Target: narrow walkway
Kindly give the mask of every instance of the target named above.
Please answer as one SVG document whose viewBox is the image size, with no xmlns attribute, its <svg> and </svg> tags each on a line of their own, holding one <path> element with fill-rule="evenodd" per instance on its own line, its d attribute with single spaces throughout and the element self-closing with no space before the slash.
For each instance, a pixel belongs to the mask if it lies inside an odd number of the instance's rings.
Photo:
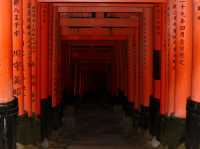
<svg viewBox="0 0 200 149">
<path fill-rule="evenodd" d="M 71 106 L 66 107 L 64 114 L 65 116 L 63 122 L 63 128 L 62 128 L 56 132 L 52 133 L 51 137 L 49 139 L 49 149 L 150 149 L 151 147 L 145 143 L 148 140 L 144 140 L 140 135 L 135 133 L 131 126 L 132 126 L 131 121 L 124 117 L 123 110 L 119 107 L 114 107 L 108 104 L 106 104 L 87 102 L 89 103 L 84 103 L 79 105 L 75 107 Z"/>
</svg>

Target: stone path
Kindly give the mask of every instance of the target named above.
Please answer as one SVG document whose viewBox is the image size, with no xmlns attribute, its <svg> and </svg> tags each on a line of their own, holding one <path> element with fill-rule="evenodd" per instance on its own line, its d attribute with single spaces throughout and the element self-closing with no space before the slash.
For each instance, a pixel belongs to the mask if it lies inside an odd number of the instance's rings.
<svg viewBox="0 0 200 149">
<path fill-rule="evenodd" d="M 56 131 L 52 133 L 48 140 L 48 149 L 151 149 L 150 145 L 148 144 L 148 140 L 142 135 L 132 128 L 132 124 L 130 120 L 125 115 L 121 107 L 112 107 L 111 105 L 105 104 L 100 105 L 91 103 L 87 103 L 85 104 L 81 104 L 75 107 L 69 106 L 65 108 L 63 122 L 63 127 Z M 17 149 L 38 149 L 42 147 L 29 146 L 22 148 Z"/>
<path fill-rule="evenodd" d="M 114 110 L 113 106 L 108 105 L 104 105 L 100 106 L 92 104 L 84 104 L 75 108 L 71 107 L 67 107 L 65 111 L 65 116 L 63 120 L 63 127 L 58 131 L 53 133 L 49 140 L 49 149 L 150 149 L 150 146 L 144 142 L 148 140 L 143 140 L 140 136 L 136 134 L 130 125 L 132 126 L 131 121 L 128 121 L 124 115 L 122 110 L 119 108 L 115 108 L 119 110 Z"/>
</svg>

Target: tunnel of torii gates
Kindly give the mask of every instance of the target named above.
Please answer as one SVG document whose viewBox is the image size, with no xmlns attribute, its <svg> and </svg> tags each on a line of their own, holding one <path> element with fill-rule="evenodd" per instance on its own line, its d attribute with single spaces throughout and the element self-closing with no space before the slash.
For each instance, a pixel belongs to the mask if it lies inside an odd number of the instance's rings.
<svg viewBox="0 0 200 149">
<path fill-rule="evenodd" d="M 119 89 L 127 98 L 129 103 L 132 107 L 133 113 L 140 113 L 142 119 L 146 125 L 150 122 L 150 126 L 147 126 L 153 136 L 160 138 L 162 127 L 166 127 L 172 123 L 176 127 L 172 131 L 176 131 L 179 125 L 183 126 L 183 132 L 186 127 L 185 140 L 188 148 L 196 148 L 199 142 L 200 128 L 198 124 L 200 120 L 200 44 L 199 40 L 200 36 L 200 0 L 194 0 L 83 0 L 0 0 L 0 7 L 0 120 L 0 148 L 15 148 L 15 144 L 17 137 L 15 137 L 16 126 L 16 120 L 26 118 L 41 120 L 41 124 L 42 138 L 47 137 L 46 127 L 50 123 L 48 118 L 49 108 L 52 112 L 50 118 L 58 121 L 58 112 L 61 105 L 63 90 L 66 90 L 76 96 L 81 96 L 89 90 L 98 88 L 91 78 L 95 80 L 94 76 L 105 83 L 106 88 L 114 97 Z M 170 130 L 165 134 L 170 136 Z"/>
</svg>

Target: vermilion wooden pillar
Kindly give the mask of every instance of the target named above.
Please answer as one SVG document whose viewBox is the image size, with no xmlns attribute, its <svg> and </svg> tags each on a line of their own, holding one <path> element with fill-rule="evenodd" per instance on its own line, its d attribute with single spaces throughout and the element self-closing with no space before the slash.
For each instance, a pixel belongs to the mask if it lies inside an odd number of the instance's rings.
<svg viewBox="0 0 200 149">
<path fill-rule="evenodd" d="M 160 112 L 160 107 L 159 109 L 161 94 L 161 61 L 162 37 L 162 10 L 161 5 L 157 4 L 154 8 L 154 21 L 155 19 L 154 26 L 154 43 L 153 60 L 154 65 L 153 68 L 153 73 L 154 85 L 153 89 L 154 89 L 153 93 L 153 97 L 152 104 L 156 103 L 159 104 L 158 107 L 158 115 Z"/>
<path fill-rule="evenodd" d="M 41 136 L 42 140 L 43 140 L 47 139 L 48 135 L 48 131 L 50 120 L 50 114 L 49 112 L 51 107 L 50 106 L 51 103 L 50 103 L 48 99 L 49 95 L 49 72 L 49 41 L 48 43 L 49 37 L 49 4 L 47 3 L 40 3 L 40 61 L 41 67 L 40 65 L 41 71 L 41 82 L 40 80 L 41 90 Z"/>
<path fill-rule="evenodd" d="M 58 66 L 58 40 L 57 42 L 58 38 L 57 32 L 58 18 L 57 9 L 55 6 L 53 9 L 53 41 L 52 62 L 52 106 L 54 109 L 57 105 L 58 97 L 58 72 L 57 74 Z"/>
<path fill-rule="evenodd" d="M 48 92 L 50 99 L 52 96 L 52 64 L 53 48 L 53 5 L 51 4 L 49 4 L 49 35 L 48 33 L 49 37 L 49 53 L 48 51 L 49 57 L 49 71 L 48 69 L 49 73 L 49 86 L 48 90 L 49 88 L 49 94 Z"/>
<path fill-rule="evenodd" d="M 36 56 L 37 62 L 36 60 L 37 71 L 36 69 L 37 73 L 37 88 L 36 103 L 36 115 L 40 115 L 41 113 L 41 102 L 40 104 L 41 96 L 41 40 L 40 42 L 41 36 L 40 37 L 41 32 L 40 34 L 41 28 L 41 22 L 40 13 L 41 15 L 40 3 L 37 3 L 37 56 L 36 54 L 37 58 Z"/>
<path fill-rule="evenodd" d="M 144 94 L 142 93 L 144 93 L 143 86 L 144 85 L 143 80 L 143 59 L 144 61 L 143 56 L 143 44 L 144 46 L 143 38 L 144 34 L 143 33 L 144 27 L 143 18 L 143 14 L 140 15 L 139 24 L 140 24 L 139 29 L 140 39 L 139 37 L 140 43 L 140 49 L 138 54 L 139 58 L 139 63 L 138 61 L 139 69 L 138 67 L 139 71 L 138 69 L 139 73 L 138 71 L 139 75 L 139 97 L 138 101 L 139 107 L 142 105 L 143 100 L 144 96 L 143 98 Z"/>
<path fill-rule="evenodd" d="M 167 74 L 166 68 L 167 70 L 167 48 L 166 41 L 167 29 L 166 31 L 167 25 L 166 26 L 167 20 L 166 22 L 167 14 L 167 5 L 165 4 L 161 4 L 162 12 L 161 10 L 162 18 L 162 36 L 161 40 L 162 38 L 161 57 L 161 73 L 160 71 L 161 77 L 161 84 L 160 88 L 161 90 L 160 94 L 161 92 L 160 105 L 160 111 L 161 115 L 166 115 L 167 113 L 167 102 L 168 104 L 167 100 L 168 100 L 166 96 L 168 95 L 166 94 L 168 94 L 166 89 L 168 88 L 167 77 L 166 72 Z"/>
<path fill-rule="evenodd" d="M 153 65 L 152 66 L 153 60 L 152 54 L 153 50 L 153 24 L 152 19 L 153 21 L 152 12 L 152 8 L 145 8 L 144 11 L 144 40 L 143 62 L 143 77 L 144 77 L 143 81 L 144 85 L 143 83 L 144 92 L 143 103 L 142 105 L 146 107 L 149 107 L 149 101 L 150 97 L 152 94 L 152 81 L 153 81 L 152 77 L 152 73 Z"/>
<path fill-rule="evenodd" d="M 37 0 L 31 0 L 31 41 L 32 55 L 31 59 L 32 73 L 32 97 L 31 95 L 32 99 L 32 112 L 37 114 L 37 64 L 36 66 L 37 62 L 37 53 L 38 55 L 37 50 L 38 50 L 37 41 L 38 43 L 37 38 L 37 22 L 38 24 L 37 19 Z"/>
<path fill-rule="evenodd" d="M 48 38 L 49 40 L 48 35 L 49 35 L 48 32 L 49 20 L 48 22 L 49 16 L 48 18 L 49 12 L 49 4 L 45 3 L 41 3 L 41 35 L 41 99 L 44 100 L 48 99 L 49 92 L 48 87 L 48 81 L 49 83 L 48 76 L 49 75 L 48 73 L 48 43 L 49 45 Z"/>
<path fill-rule="evenodd" d="M 129 37 L 128 50 L 128 97 L 129 101 L 133 102 L 132 101 L 134 100 L 135 96 L 135 88 L 134 79 L 135 75 L 134 70 L 135 70 L 134 65 L 134 57 L 135 59 L 134 54 L 135 50 L 133 44 L 134 46 L 134 38 L 135 38 L 133 34 Z"/>
<path fill-rule="evenodd" d="M 0 148 L 5 149 L 5 148 L 10 149 L 15 149 L 16 147 L 16 125 L 17 105 L 17 100 L 15 100 L 13 96 L 12 75 L 13 74 L 12 69 L 12 1 L 10 0 L 6 0 L 8 1 L 0 1 L 0 11 L 1 9 L 0 18 L 0 70 L 0 121 Z"/>
<path fill-rule="evenodd" d="M 168 21 L 168 50 L 169 54 L 168 67 L 168 102 L 168 115 L 172 115 L 173 114 L 175 109 L 174 109 L 175 91 L 175 65 L 176 57 L 175 59 L 176 47 L 176 31 L 177 33 L 176 24 L 177 26 L 176 15 L 177 12 L 176 7 L 176 1 L 174 0 L 172 0 L 168 2 L 169 7 L 168 18 L 169 18 Z"/>
<path fill-rule="evenodd" d="M 192 69 L 192 100 L 198 103 L 200 103 L 200 74 L 199 76 L 200 70 L 200 44 L 199 40 L 200 34 L 200 9 L 199 11 L 200 2 L 197 0 L 193 0 L 193 6 L 194 4 L 193 13 L 193 54 L 192 61 L 193 59 Z"/>
<path fill-rule="evenodd" d="M 140 106 L 140 90 L 139 86 L 140 76 L 139 77 L 140 73 L 139 74 L 140 67 L 139 69 L 140 65 L 140 37 L 139 33 L 140 35 L 139 27 L 140 29 L 139 25 L 136 30 L 135 36 L 136 38 L 135 45 L 136 43 L 135 60 L 135 97 L 134 108 L 137 110 L 139 110 Z M 138 24 L 140 24 L 139 22 Z"/>
<path fill-rule="evenodd" d="M 32 85 L 31 78 L 32 80 L 31 73 L 31 58 L 32 54 L 31 47 L 32 42 L 31 39 L 31 0 L 23 0 L 23 40 L 24 44 L 23 49 L 23 60 L 24 78 L 24 108 L 25 110 L 28 114 L 30 117 L 32 114 Z"/>
<path fill-rule="evenodd" d="M 186 114 L 186 102 L 187 98 L 191 95 L 191 74 L 192 68 L 191 70 L 192 64 L 192 25 L 191 27 L 192 19 L 192 1 L 190 0 L 183 1 L 181 0 L 177 0 L 177 37 L 176 45 L 177 43 L 176 56 L 176 75 L 175 96 L 175 116 L 179 118 L 185 118 Z"/>
<path fill-rule="evenodd" d="M 14 97 L 15 95 L 18 99 L 18 108 L 19 106 L 18 115 L 20 116 L 24 115 L 24 104 L 23 85 L 24 87 L 23 80 L 23 31 L 22 33 L 23 29 L 22 21 L 23 23 L 22 14 L 22 0 L 19 0 L 18 3 L 13 3 L 12 23 L 12 29 L 13 33 L 12 34 L 13 42 L 12 47 L 13 45 L 13 89 Z"/>
<path fill-rule="evenodd" d="M 200 144 L 199 140 L 200 136 L 200 131 L 199 133 L 200 128 L 199 124 L 200 120 L 199 116 L 200 114 L 199 112 L 200 108 L 200 67 L 200 44 L 199 40 L 200 34 L 200 1 L 198 0 L 193 0 L 193 27 L 193 46 L 192 65 L 192 92 L 190 100 L 188 100 L 187 104 L 187 108 L 186 127 L 186 145 L 188 149 L 198 149 Z"/>
</svg>

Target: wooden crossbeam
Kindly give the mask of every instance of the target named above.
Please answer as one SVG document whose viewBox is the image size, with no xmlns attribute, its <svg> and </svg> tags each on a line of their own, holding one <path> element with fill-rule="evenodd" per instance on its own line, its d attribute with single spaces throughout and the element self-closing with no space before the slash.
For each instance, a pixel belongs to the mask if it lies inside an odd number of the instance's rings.
<svg viewBox="0 0 200 149">
<path fill-rule="evenodd" d="M 90 36 L 96 34 L 94 35 L 103 36 L 120 35 L 130 35 L 134 33 L 137 28 L 136 27 L 132 28 L 112 28 L 112 30 L 109 28 L 87 28 L 73 29 L 65 27 L 62 27 L 61 30 L 61 35 L 66 36 L 64 35 L 68 36 L 66 35 L 70 36 L 69 35 L 75 36 L 73 35 L 80 36 Z"/>
<path fill-rule="evenodd" d="M 117 7 L 60 7 L 62 6 L 58 7 L 58 12 L 143 12 L 143 8 L 131 7 L 119 7 L 121 6 Z"/>
<path fill-rule="evenodd" d="M 113 18 L 112 19 L 108 18 L 99 19 L 95 18 L 96 19 L 91 18 L 87 19 L 84 18 L 80 19 L 75 18 L 72 18 L 68 19 L 61 19 L 60 21 L 60 25 L 62 26 L 79 27 L 134 27 L 138 26 L 137 20 L 136 22 L 135 19 L 125 19 L 121 18 L 117 19 Z"/>
<path fill-rule="evenodd" d="M 80 3 L 82 2 L 78 3 L 71 3 L 73 2 L 69 3 L 71 2 L 67 3 L 62 3 L 63 2 L 59 3 L 54 3 L 53 5 L 57 7 L 85 7 L 83 8 L 90 7 L 140 7 L 138 8 L 152 7 L 155 5 L 151 3 Z"/>
<path fill-rule="evenodd" d="M 113 41 L 118 40 L 123 41 L 128 40 L 129 37 L 128 36 L 124 36 L 118 35 L 120 36 L 87 36 L 89 37 L 83 36 L 61 36 L 61 39 L 64 40 L 80 40 L 78 41 L 83 40 L 81 41 L 87 40 L 85 41 L 92 40 L 90 41 L 96 40 L 94 41 L 99 40 Z"/>
<path fill-rule="evenodd" d="M 88 2 L 86 3 L 90 2 L 94 2 L 92 3 L 96 2 L 100 2 L 102 3 L 107 2 L 111 2 L 126 3 L 128 2 L 133 3 L 165 3 L 168 1 L 166 0 L 37 0 L 40 2 L 80 2 L 78 3 L 83 2 Z"/>
</svg>

